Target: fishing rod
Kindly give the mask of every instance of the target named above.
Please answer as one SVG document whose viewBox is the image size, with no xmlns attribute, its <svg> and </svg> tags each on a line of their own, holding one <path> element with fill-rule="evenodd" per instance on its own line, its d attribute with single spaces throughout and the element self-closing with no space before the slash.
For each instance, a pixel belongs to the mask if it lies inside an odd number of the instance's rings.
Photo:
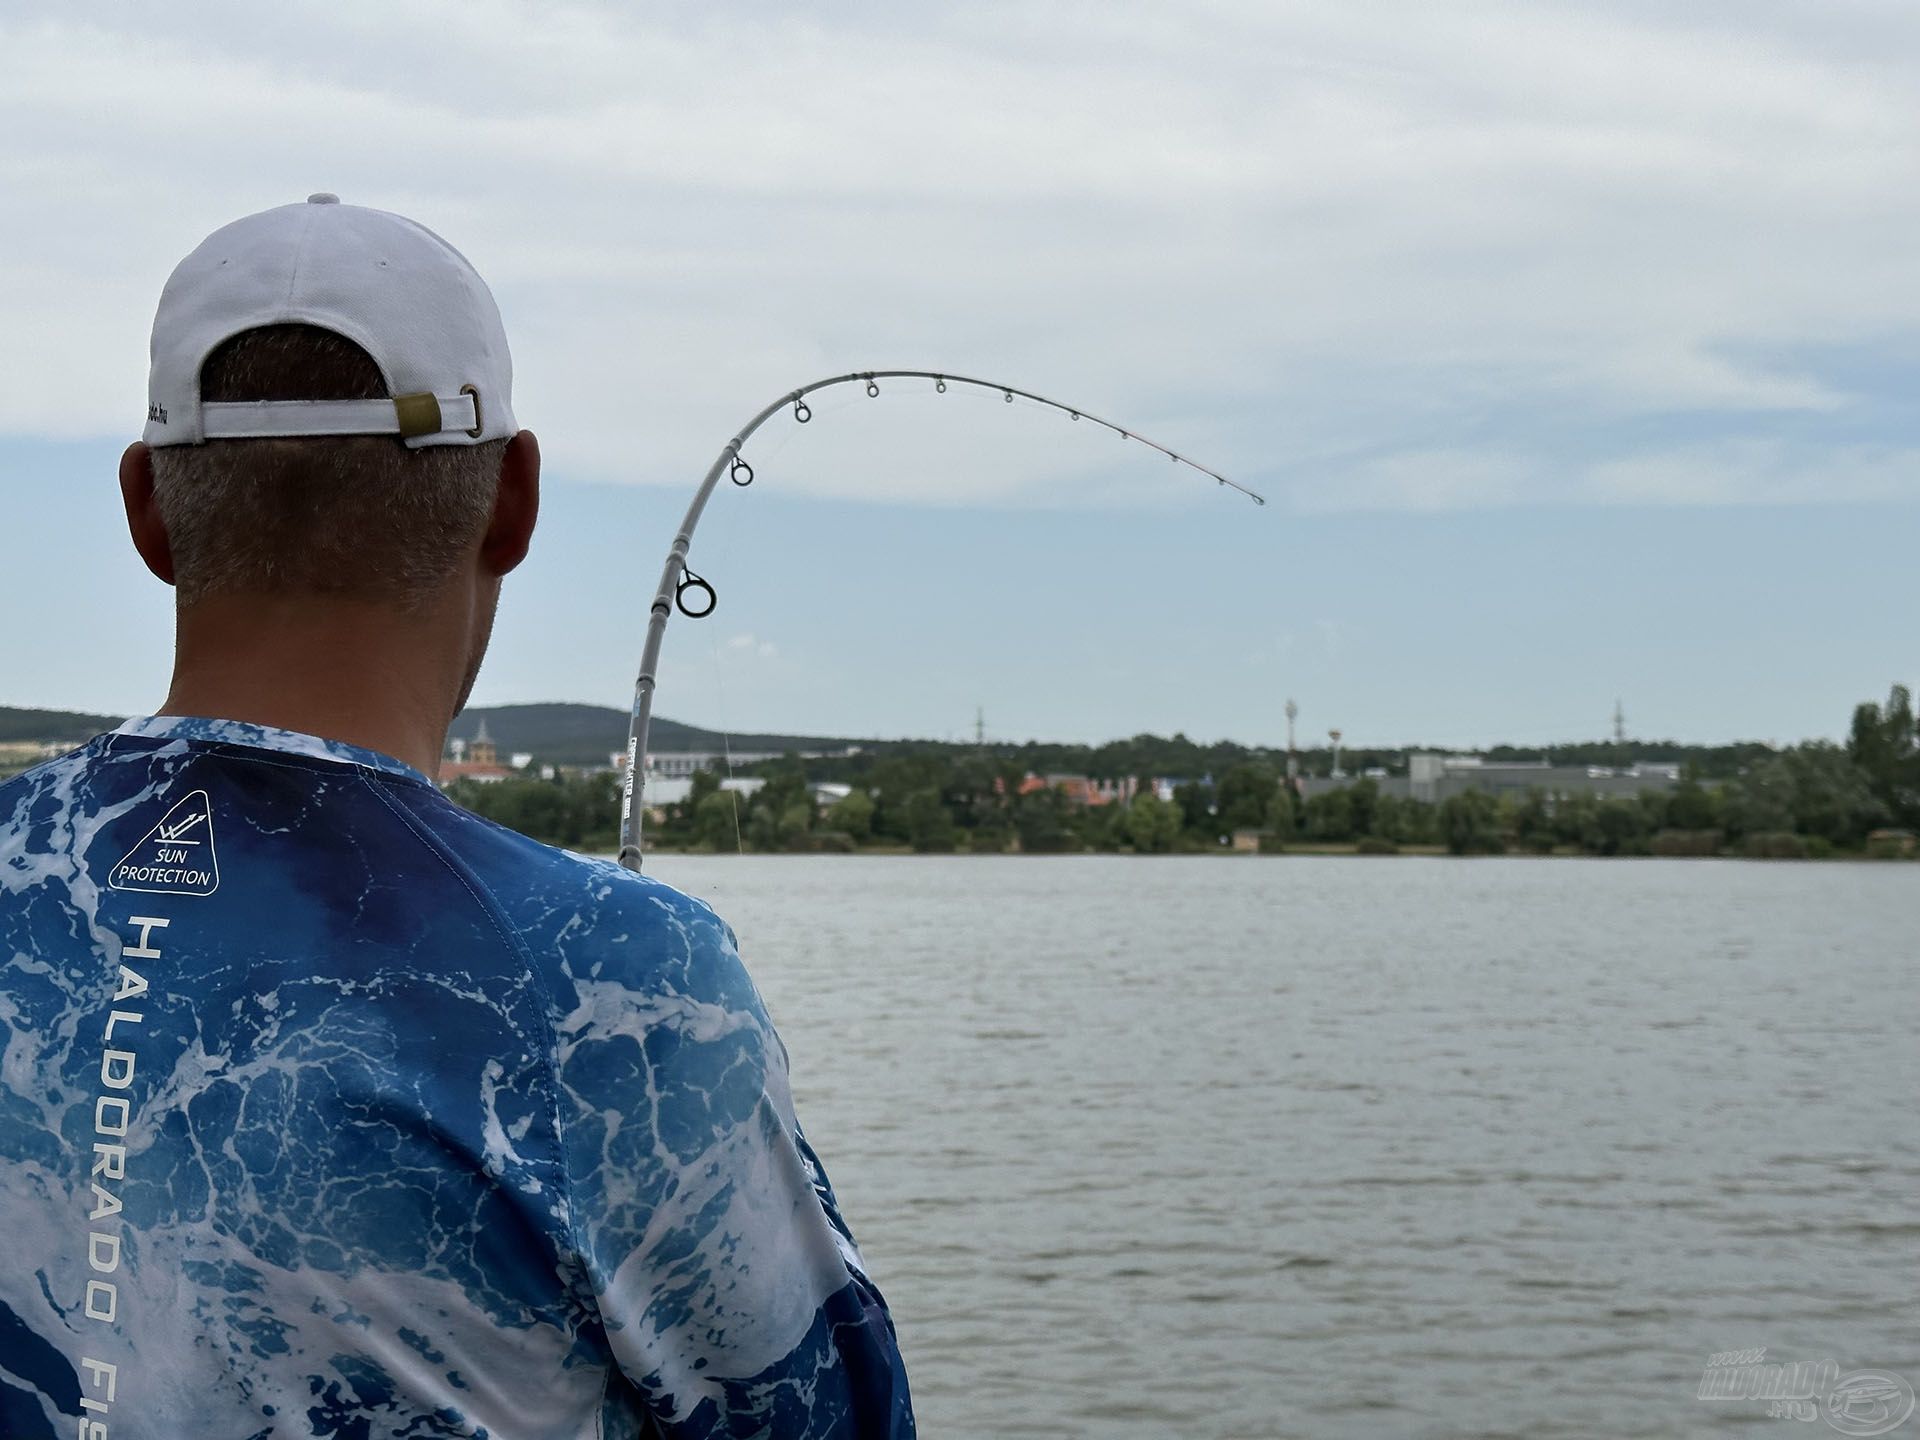
<svg viewBox="0 0 1920 1440">
<path fill-rule="evenodd" d="M 950 373 L 915 370 L 880 370 L 844 374 L 811 382 L 768 404 L 728 442 L 706 473 L 670 548 L 654 600 L 632 702 L 626 772 L 622 793 L 619 864 L 639 872 L 642 862 L 641 822 L 645 760 L 659 655 L 668 619 L 676 607 L 691 620 L 710 616 L 718 601 L 714 587 L 686 565 L 692 535 L 723 473 L 742 489 L 753 482 L 755 472 L 741 454 L 744 445 L 765 422 L 789 406 L 796 422 L 807 423 L 813 416 L 805 397 L 827 388 L 862 382 L 870 399 L 880 396 L 879 380 L 901 378 L 932 380 L 937 393 L 945 393 L 950 384 L 1000 392 L 1009 405 L 1018 397 L 1063 412 L 1075 421 L 1085 420 L 1152 449 L 1263 506 L 1265 497 L 1213 470 L 1130 429 L 1062 402 L 1016 387 Z"/>
</svg>

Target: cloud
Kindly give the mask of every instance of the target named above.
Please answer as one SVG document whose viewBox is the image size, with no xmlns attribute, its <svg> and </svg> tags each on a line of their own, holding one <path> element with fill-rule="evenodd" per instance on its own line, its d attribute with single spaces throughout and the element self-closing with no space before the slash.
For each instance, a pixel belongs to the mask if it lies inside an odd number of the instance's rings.
<svg viewBox="0 0 1920 1440">
<path fill-rule="evenodd" d="M 1550 504 L 1676 506 L 1920 503 L 1920 445 L 1878 444 L 1806 446 L 1765 438 L 1732 438 L 1645 449 L 1584 461 L 1533 452 L 1413 450 L 1366 459 L 1344 472 L 1323 473 L 1276 491 L 1290 506 L 1305 513 L 1355 510 L 1449 512 Z"/>
<path fill-rule="evenodd" d="M 980 372 L 1088 405 L 1311 508 L 1611 503 L 1657 492 L 1761 500 L 1843 473 L 1829 496 L 1911 495 L 1894 460 L 1868 454 L 1858 386 L 1820 358 L 1851 346 L 1911 341 L 1920 328 L 1913 235 L 1920 226 L 1920 10 L 1843 0 L 1817 8 L 1711 2 L 1670 12 L 1632 3 L 1207 3 L 1171 8 L 1119 0 L 1096 11 L 988 3 L 959 10 L 470 4 L 305 4 L 0 16 L 12 79 L 0 99 L 11 223 L 0 234 L 0 435 L 130 435 L 142 411 L 145 330 L 164 274 L 209 228 L 318 188 L 417 215 L 467 250 L 498 291 L 516 347 L 519 416 L 541 431 L 554 477 L 688 487 L 757 405 L 818 374 L 902 363 Z M 1176 503 L 1170 475 L 1112 440 L 980 406 L 934 408 L 894 395 L 800 435 L 765 432 L 779 485 L 805 493 L 923 503 Z M 1920 444 L 1910 411 L 1892 447 Z"/>
<path fill-rule="evenodd" d="M 1599 503 L 1703 505 L 1920 502 L 1920 446 L 1839 446 L 1811 455 L 1765 441 L 1736 441 L 1648 453 L 1595 465 L 1583 478 L 1588 497 Z"/>
<path fill-rule="evenodd" d="M 725 643 L 725 648 L 729 653 L 740 656 L 749 656 L 764 659 L 775 658 L 779 652 L 775 642 L 757 639 L 751 632 L 731 636 Z"/>
</svg>

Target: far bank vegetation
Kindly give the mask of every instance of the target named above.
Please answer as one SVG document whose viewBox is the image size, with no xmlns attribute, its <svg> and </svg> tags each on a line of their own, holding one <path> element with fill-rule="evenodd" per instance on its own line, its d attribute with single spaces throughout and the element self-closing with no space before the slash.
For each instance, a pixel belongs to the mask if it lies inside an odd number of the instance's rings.
<svg viewBox="0 0 1920 1440">
<path fill-rule="evenodd" d="M 1910 856 L 1920 829 L 1920 736 L 1909 691 L 1896 686 L 1886 702 L 1857 706 L 1846 743 L 1813 742 L 1781 750 L 1751 744 L 1698 753 L 1675 788 L 1619 798 L 1535 791 L 1503 797 L 1472 790 L 1434 804 L 1383 793 L 1370 778 L 1302 800 L 1283 783 L 1283 767 L 1273 754 L 1145 736 L 1103 747 L 976 747 L 898 744 L 807 766 L 792 756 L 753 767 L 765 783 L 750 796 L 723 789 L 719 775 L 701 771 L 686 799 L 667 807 L 648 831 L 649 848 L 721 852 L 1102 853 L 1336 852 L 1791 858 Z M 523 776 L 487 786 L 461 781 L 449 793 L 476 812 L 548 843 L 602 853 L 615 847 L 619 778 L 605 772 L 546 780 Z M 1036 783 L 1036 751 L 1044 749 L 1047 768 L 1107 780 L 1204 772 L 1171 785 L 1168 799 L 1143 784 L 1132 797 L 1091 804 L 1085 788 Z M 839 781 L 851 792 L 829 804 L 816 798 L 820 781 Z"/>
</svg>

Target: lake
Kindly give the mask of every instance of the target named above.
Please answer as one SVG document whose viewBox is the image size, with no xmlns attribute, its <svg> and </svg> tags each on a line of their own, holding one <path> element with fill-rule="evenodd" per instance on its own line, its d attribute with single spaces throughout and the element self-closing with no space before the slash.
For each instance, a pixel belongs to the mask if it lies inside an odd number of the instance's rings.
<svg viewBox="0 0 1920 1440">
<path fill-rule="evenodd" d="M 1823 1360 L 1920 1379 L 1920 1001 L 1915 1000 L 1920 865 L 1572 859 L 654 857 L 648 871 L 712 901 L 730 921 L 790 1051 L 799 1110 L 896 1317 L 925 1436 L 1066 1437 L 1833 1435 L 1767 1416 L 1768 1401 L 1696 1399 L 1710 1354 L 1764 1345 L 1768 1361 Z"/>
</svg>

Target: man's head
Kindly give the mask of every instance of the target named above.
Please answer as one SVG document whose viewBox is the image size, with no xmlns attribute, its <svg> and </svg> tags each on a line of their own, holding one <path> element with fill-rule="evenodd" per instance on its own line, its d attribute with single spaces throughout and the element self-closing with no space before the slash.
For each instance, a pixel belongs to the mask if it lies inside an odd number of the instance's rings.
<svg viewBox="0 0 1920 1440">
<path fill-rule="evenodd" d="M 408 450 L 398 436 L 222 438 L 152 450 L 153 494 L 167 537 L 174 585 L 183 608 L 220 595 L 335 595 L 417 610 L 467 567 L 492 515 L 508 440 Z M 312 326 L 286 323 L 246 331 L 218 345 L 200 368 L 201 394 L 214 403 L 388 399 L 387 383 L 369 354 L 341 335 Z"/>
<path fill-rule="evenodd" d="M 500 580 L 525 554 L 537 506 L 538 452 L 532 437 L 514 426 L 507 341 L 490 293 L 463 256 L 414 221 L 320 197 L 246 218 L 211 234 L 170 277 L 155 318 L 147 433 L 122 459 L 122 485 L 135 544 L 154 573 L 176 587 L 182 627 L 223 617 L 228 630 L 254 616 L 322 620 L 330 609 L 390 616 L 397 625 L 440 619 L 439 636 L 469 652 L 460 658 L 469 683 L 484 650 Z"/>
</svg>

